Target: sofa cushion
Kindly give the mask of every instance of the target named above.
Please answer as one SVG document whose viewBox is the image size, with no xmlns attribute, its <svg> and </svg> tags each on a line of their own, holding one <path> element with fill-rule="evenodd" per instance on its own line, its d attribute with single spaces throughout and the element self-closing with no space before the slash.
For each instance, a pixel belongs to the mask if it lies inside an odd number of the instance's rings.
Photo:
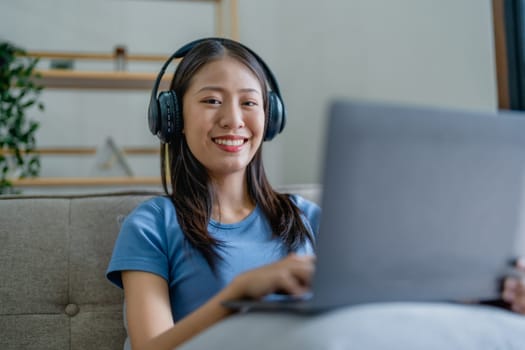
<svg viewBox="0 0 525 350">
<path fill-rule="evenodd" d="M 119 228 L 117 219 L 127 214 L 140 202 L 157 194 L 150 192 L 130 192 L 101 195 L 57 196 L 22 196 L 12 197 L 0 196 L 0 309 L 1 349 L 121 349 L 125 336 L 122 319 L 122 291 L 110 284 L 105 278 L 105 272 Z"/>
</svg>

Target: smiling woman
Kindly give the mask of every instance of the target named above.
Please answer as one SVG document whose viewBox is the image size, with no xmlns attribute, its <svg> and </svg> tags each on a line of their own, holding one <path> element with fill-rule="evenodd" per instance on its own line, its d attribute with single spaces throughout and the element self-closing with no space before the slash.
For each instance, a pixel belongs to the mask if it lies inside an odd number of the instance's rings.
<svg viewBox="0 0 525 350">
<path fill-rule="evenodd" d="M 232 313 L 221 304 L 226 300 L 240 298 L 259 299 L 276 292 L 299 295 L 308 291 L 313 268 L 314 237 L 317 233 L 320 211 L 317 205 L 301 197 L 277 192 L 268 182 L 262 160 L 262 142 L 273 138 L 283 130 L 286 116 L 276 80 L 262 59 L 241 43 L 221 38 L 208 38 L 192 42 L 179 49 L 163 66 L 152 92 L 148 115 L 150 131 L 161 139 L 161 173 L 166 194 L 141 204 L 124 222 L 107 271 L 108 278 L 118 286 L 124 288 L 128 333 L 133 349 L 172 349 Z M 158 85 L 169 62 L 176 57 L 183 57 L 176 70 L 169 91 L 157 93 Z"/>
</svg>

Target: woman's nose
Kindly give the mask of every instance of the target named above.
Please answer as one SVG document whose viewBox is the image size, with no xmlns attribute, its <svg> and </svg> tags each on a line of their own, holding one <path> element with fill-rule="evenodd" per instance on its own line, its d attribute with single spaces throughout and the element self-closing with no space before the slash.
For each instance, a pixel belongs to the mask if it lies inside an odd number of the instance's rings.
<svg viewBox="0 0 525 350">
<path fill-rule="evenodd" d="M 220 115 L 219 125 L 223 128 L 230 129 L 236 129 L 241 128 L 245 126 L 242 110 L 238 104 L 232 102 L 223 103 L 221 110 Z"/>
</svg>

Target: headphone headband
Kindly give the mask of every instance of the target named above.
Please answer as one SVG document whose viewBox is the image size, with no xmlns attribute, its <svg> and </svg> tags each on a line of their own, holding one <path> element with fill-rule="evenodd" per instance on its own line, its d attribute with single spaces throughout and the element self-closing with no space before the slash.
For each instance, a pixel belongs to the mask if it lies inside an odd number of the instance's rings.
<svg viewBox="0 0 525 350">
<path fill-rule="evenodd" d="M 168 61 L 177 58 L 181 58 L 185 56 L 188 52 L 196 46 L 203 42 L 208 41 L 216 41 L 222 44 L 227 43 L 234 43 L 241 46 L 246 50 L 253 56 L 255 57 L 258 62 L 262 67 L 266 75 L 267 80 L 270 84 L 272 91 L 281 97 L 280 89 L 276 79 L 274 75 L 263 59 L 256 53 L 248 47 L 238 42 L 234 41 L 230 39 L 218 37 L 211 37 L 205 38 L 198 39 L 186 44 L 175 52 L 172 56 L 173 58 Z"/>
</svg>

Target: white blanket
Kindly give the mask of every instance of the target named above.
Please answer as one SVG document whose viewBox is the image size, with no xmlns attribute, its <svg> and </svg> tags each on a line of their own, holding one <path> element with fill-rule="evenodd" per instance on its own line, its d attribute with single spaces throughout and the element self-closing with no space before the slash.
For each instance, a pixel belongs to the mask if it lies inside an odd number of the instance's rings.
<svg viewBox="0 0 525 350">
<path fill-rule="evenodd" d="M 449 303 L 386 303 L 348 307 L 316 315 L 298 315 L 287 313 L 249 313 L 235 315 L 209 329 L 180 348 L 184 350 L 211 349 L 246 350 L 272 349 L 295 350 L 327 350 L 360 349 L 373 350 L 396 349 L 413 350 L 417 349 L 434 350 L 488 350 L 498 349 L 521 350 L 525 349 L 525 316 L 489 306 L 448 304 Z"/>
</svg>

